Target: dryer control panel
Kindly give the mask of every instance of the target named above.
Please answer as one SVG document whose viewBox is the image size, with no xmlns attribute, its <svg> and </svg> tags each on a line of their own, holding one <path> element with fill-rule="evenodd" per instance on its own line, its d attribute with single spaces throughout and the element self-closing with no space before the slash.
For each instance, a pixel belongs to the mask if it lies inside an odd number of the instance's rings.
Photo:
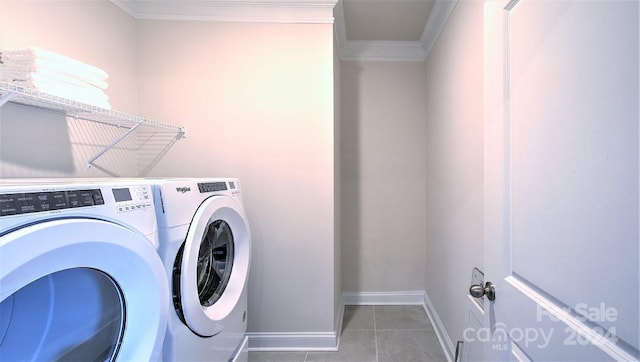
<svg viewBox="0 0 640 362">
<path fill-rule="evenodd" d="M 29 192 L 20 192 L 0 194 L 0 216 L 18 215 L 38 212 L 42 212 L 100 205 L 105 203 L 100 189 L 84 189 L 82 190 L 65 190 L 51 191 Z"/>
<path fill-rule="evenodd" d="M 223 191 L 227 190 L 227 187 L 226 182 L 205 182 L 201 183 L 198 183 L 199 192 L 202 193 L 214 192 L 219 191 Z"/>
</svg>

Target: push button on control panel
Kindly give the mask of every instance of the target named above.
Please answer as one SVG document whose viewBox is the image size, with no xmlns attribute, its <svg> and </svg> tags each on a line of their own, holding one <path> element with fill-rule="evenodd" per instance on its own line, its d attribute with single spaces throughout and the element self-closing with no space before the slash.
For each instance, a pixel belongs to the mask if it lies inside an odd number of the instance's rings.
<svg viewBox="0 0 640 362">
<path fill-rule="evenodd" d="M 100 189 L 85 189 L 81 190 L 65 190 L 51 191 L 45 190 L 37 192 L 11 193 L 0 194 L 0 216 L 5 216 L 18 215 L 39 212 L 47 212 L 51 211 L 104 205 L 104 200 Z"/>
<path fill-rule="evenodd" d="M 132 186 L 132 187 L 113 189 L 113 192 L 117 207 L 116 208 L 119 213 L 133 212 L 138 211 L 143 211 L 152 207 L 149 188 L 144 186 Z"/>
</svg>

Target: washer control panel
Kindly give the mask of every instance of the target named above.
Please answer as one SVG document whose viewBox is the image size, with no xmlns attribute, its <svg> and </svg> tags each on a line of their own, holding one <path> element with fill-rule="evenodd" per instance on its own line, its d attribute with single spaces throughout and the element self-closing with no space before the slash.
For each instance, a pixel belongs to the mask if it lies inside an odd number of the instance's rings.
<svg viewBox="0 0 640 362">
<path fill-rule="evenodd" d="M 150 188 L 146 186 L 129 186 L 131 187 L 113 188 L 112 191 L 118 213 L 124 213 L 148 209 L 153 207 L 152 202 L 152 198 Z"/>
</svg>

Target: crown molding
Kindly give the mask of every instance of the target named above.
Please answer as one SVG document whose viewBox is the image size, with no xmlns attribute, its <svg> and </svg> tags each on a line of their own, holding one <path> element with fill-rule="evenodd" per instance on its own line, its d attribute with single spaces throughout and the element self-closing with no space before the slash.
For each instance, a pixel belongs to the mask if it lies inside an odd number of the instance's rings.
<svg viewBox="0 0 640 362">
<path fill-rule="evenodd" d="M 351 41 L 347 39 L 346 32 L 343 5 L 341 0 L 339 0 L 334 9 L 335 22 L 334 26 L 336 41 L 338 46 L 339 56 L 341 60 L 352 61 L 398 61 L 421 62 L 425 61 L 457 4 L 459 0 L 439 0 L 435 3 L 426 23 L 419 41 Z"/>
<path fill-rule="evenodd" d="M 287 1 L 277 0 L 110 0 L 110 1 L 136 19 L 153 20 L 187 20 L 237 22 L 285 23 L 314 24 L 330 24 L 334 23 L 333 14 L 333 9 L 338 0 L 291 0 Z"/>
<path fill-rule="evenodd" d="M 109 0 L 136 19 L 153 20 L 187 20 L 264 23 L 333 24 L 340 59 L 352 61 L 405 61 L 420 62 L 425 61 L 456 6 L 459 0 L 437 0 L 426 23 L 419 41 L 349 41 L 346 36 L 344 13 L 341 0 L 170 0 Z"/>
<path fill-rule="evenodd" d="M 407 61 L 420 62 L 426 60 L 426 54 L 421 44 L 416 41 L 348 41 L 340 46 L 340 59 L 350 61 Z"/>
<path fill-rule="evenodd" d="M 448 0 L 446 1 L 436 1 L 430 13 L 424 28 L 420 39 L 420 43 L 425 51 L 425 60 L 428 55 L 435 44 L 440 34 L 457 5 L 458 0 Z"/>
</svg>

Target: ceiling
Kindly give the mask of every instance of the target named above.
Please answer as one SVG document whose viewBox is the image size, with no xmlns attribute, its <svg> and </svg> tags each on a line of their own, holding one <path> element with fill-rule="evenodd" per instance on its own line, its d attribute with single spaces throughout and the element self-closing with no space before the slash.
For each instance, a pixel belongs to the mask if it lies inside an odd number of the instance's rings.
<svg viewBox="0 0 640 362">
<path fill-rule="evenodd" d="M 424 61 L 458 0 L 110 0 L 115 4 L 136 18 L 149 19 L 207 20 L 258 22 L 334 23 L 335 32 L 340 58 L 344 60 L 389 61 Z"/>
<path fill-rule="evenodd" d="M 419 41 L 435 0 L 342 0 L 345 21 L 346 39 L 354 41 Z"/>
<path fill-rule="evenodd" d="M 389 61 L 424 61 L 429 53 L 458 0 L 339 0 L 334 9 L 336 37 L 339 49 L 340 58 L 344 60 Z"/>
</svg>

